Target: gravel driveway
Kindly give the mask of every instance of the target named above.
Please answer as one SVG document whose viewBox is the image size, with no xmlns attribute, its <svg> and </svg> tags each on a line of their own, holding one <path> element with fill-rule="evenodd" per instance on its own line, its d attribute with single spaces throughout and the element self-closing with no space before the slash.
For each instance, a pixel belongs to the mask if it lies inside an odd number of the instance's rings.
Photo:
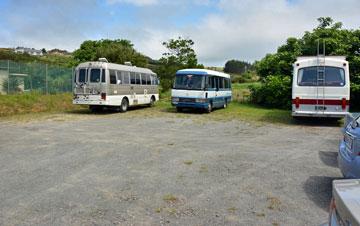
<svg viewBox="0 0 360 226">
<path fill-rule="evenodd" d="M 336 164 L 338 142 L 341 136 L 339 127 L 298 125 L 292 126 L 248 123 L 240 121 L 200 121 L 190 114 L 180 118 L 176 117 L 124 118 L 122 113 L 113 115 L 100 115 L 80 120 L 50 121 L 22 123 L 0 122 L 0 225 L 317 225 L 327 220 L 327 210 L 331 194 L 331 181 L 341 176 Z"/>
</svg>

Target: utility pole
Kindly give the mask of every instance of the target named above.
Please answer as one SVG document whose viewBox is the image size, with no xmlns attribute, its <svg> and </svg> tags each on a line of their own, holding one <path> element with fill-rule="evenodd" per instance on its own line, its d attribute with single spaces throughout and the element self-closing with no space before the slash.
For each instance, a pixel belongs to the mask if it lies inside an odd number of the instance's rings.
<svg viewBox="0 0 360 226">
<path fill-rule="evenodd" d="M 48 64 L 44 65 L 46 66 L 45 69 L 45 89 L 47 95 L 48 93 L 48 83 L 47 78 L 48 68 Z"/>
</svg>

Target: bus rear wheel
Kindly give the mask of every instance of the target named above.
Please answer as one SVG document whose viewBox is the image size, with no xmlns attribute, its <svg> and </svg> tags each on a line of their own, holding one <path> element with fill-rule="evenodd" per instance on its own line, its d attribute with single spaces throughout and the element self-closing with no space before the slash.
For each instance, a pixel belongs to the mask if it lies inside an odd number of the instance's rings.
<svg viewBox="0 0 360 226">
<path fill-rule="evenodd" d="M 120 112 L 126 112 L 128 108 L 129 104 L 128 100 L 125 98 L 123 98 L 120 106 Z"/>
<path fill-rule="evenodd" d="M 150 100 L 149 106 L 152 107 L 154 106 L 155 102 L 155 98 L 153 95 Z"/>
</svg>

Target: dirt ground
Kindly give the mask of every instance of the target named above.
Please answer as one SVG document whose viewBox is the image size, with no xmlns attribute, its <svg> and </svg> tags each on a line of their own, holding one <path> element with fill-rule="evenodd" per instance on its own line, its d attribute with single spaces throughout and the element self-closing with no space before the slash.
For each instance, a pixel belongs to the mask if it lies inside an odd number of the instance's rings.
<svg viewBox="0 0 360 226">
<path fill-rule="evenodd" d="M 341 137 L 340 128 L 323 125 L 279 125 L 264 123 L 249 123 L 236 120 L 224 121 L 198 120 L 198 115 L 187 114 L 183 117 L 123 117 L 127 114 L 111 114 L 65 120 L 47 120 L 23 123 L 11 122 L 0 122 L 0 225 L 317 225 L 326 221 L 328 216 L 327 210 L 331 196 L 331 181 L 342 176 L 337 167 L 337 147 Z"/>
</svg>

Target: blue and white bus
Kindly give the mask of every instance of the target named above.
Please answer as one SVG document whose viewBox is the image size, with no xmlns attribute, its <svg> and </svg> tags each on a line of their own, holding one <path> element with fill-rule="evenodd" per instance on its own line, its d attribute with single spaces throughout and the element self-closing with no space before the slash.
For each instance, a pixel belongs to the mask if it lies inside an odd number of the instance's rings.
<svg viewBox="0 0 360 226">
<path fill-rule="evenodd" d="M 172 105 L 176 107 L 177 111 L 182 111 L 183 108 L 198 108 L 206 110 L 207 112 L 211 112 L 213 108 L 226 108 L 232 97 L 231 84 L 230 75 L 223 73 L 215 71 L 202 69 L 185 69 L 177 71 L 175 81 L 171 92 L 172 100 Z"/>
</svg>

